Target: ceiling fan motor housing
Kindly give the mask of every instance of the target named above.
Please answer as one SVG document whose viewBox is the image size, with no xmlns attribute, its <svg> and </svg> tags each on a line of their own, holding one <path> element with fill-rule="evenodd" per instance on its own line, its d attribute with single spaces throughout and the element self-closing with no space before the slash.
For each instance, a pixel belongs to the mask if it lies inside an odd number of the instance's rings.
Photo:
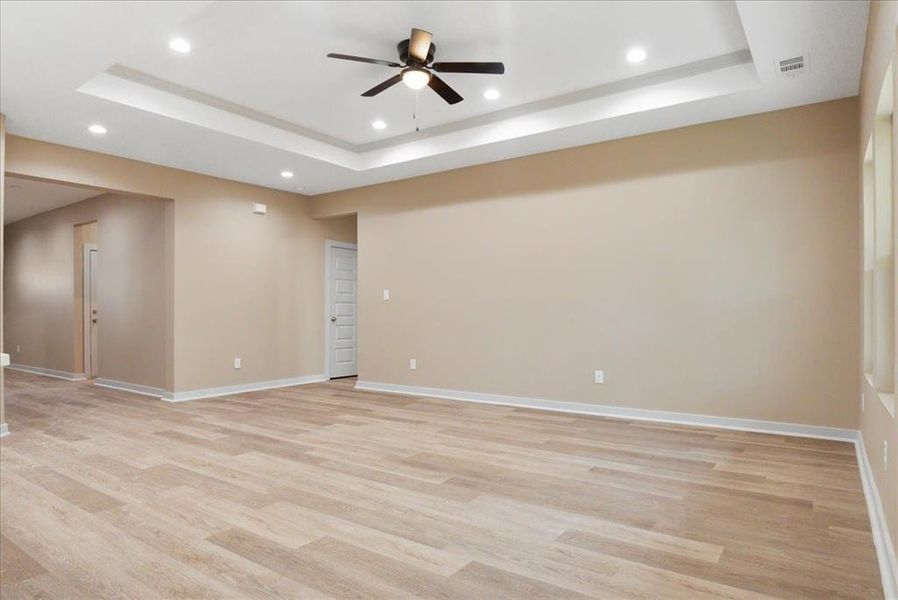
<svg viewBox="0 0 898 600">
<path fill-rule="evenodd" d="M 398 43 L 397 48 L 399 56 L 400 62 L 410 65 L 419 64 L 417 60 L 409 55 L 409 48 L 410 40 L 406 39 Z M 426 62 L 422 64 L 430 64 L 433 60 L 436 47 L 435 44 L 431 43 L 428 53 Z"/>
</svg>

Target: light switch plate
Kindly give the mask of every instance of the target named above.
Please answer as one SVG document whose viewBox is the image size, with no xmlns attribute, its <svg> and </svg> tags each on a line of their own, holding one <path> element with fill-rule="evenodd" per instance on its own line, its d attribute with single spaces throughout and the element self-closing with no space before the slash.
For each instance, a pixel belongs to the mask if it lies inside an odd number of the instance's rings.
<svg viewBox="0 0 898 600">
<path fill-rule="evenodd" d="M 242 367 L 242 359 L 240 358 L 235 358 L 234 361 L 234 368 L 237 369 L 241 369 Z"/>
<path fill-rule="evenodd" d="M 389 301 L 391 296 L 390 291 L 389 289 L 383 289 L 383 300 L 388 301 Z"/>
<path fill-rule="evenodd" d="M 416 360 L 415 358 L 411 358 L 409 361 L 409 366 L 410 370 L 416 370 L 417 367 Z"/>
<path fill-rule="evenodd" d="M 597 384 L 603 384 L 604 382 L 604 371 L 602 370 L 595 370 L 594 373 L 594 382 Z"/>
</svg>

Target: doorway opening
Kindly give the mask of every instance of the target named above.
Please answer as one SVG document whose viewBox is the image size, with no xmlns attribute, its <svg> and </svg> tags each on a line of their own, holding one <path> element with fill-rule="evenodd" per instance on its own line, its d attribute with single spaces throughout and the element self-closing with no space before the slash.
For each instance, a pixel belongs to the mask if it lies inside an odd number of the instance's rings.
<svg viewBox="0 0 898 600">
<path fill-rule="evenodd" d="M 74 225 L 75 292 L 74 296 L 75 304 L 76 360 L 76 372 L 82 372 L 87 379 L 97 378 L 99 364 L 98 342 L 99 310 L 98 284 L 99 280 L 99 249 L 97 241 L 97 221 Z"/>
<path fill-rule="evenodd" d="M 320 234 L 324 240 L 324 306 L 323 315 L 324 337 L 324 375 L 326 379 L 335 379 L 357 377 L 359 370 L 358 336 L 358 214 L 350 213 L 319 219 Z"/>
<path fill-rule="evenodd" d="M 358 376 L 357 347 L 357 261 L 358 247 L 355 243 L 326 240 L 326 249 L 325 288 L 326 294 L 325 309 L 325 335 L 326 345 L 325 374 L 328 379 Z"/>
</svg>

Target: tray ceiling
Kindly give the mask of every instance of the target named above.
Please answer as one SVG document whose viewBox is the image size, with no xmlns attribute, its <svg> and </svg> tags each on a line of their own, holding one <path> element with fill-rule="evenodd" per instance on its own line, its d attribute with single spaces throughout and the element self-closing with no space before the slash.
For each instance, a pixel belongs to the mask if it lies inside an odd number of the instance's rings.
<svg viewBox="0 0 898 600">
<path fill-rule="evenodd" d="M 685 125 L 855 95 L 858 87 L 868 7 L 866 2 L 717 2 L 267 2 L 61 3 L 5 2 L 0 5 L 0 105 L 12 133 L 281 189 L 314 194 Z M 400 84 L 372 99 L 358 94 L 396 72 L 388 68 L 326 59 L 329 51 L 396 60 L 395 46 L 413 26 L 433 31 L 438 60 L 505 61 L 505 76 L 449 74 L 443 76 L 466 100 L 451 107 L 426 88 L 417 94 Z M 779 75 L 778 60 L 805 55 L 808 67 L 795 78 Z M 175 53 L 167 46 L 174 36 L 190 41 L 190 53 Z M 646 61 L 632 65 L 625 56 L 634 46 L 646 50 Z M 102 123 L 109 132 L 99 137 L 86 131 L 89 124 Z M 499 91 L 498 99 L 483 98 L 488 87 Z M 384 130 L 371 127 L 374 119 L 386 122 Z M 286 169 L 296 175 L 287 181 L 278 174 Z"/>
</svg>

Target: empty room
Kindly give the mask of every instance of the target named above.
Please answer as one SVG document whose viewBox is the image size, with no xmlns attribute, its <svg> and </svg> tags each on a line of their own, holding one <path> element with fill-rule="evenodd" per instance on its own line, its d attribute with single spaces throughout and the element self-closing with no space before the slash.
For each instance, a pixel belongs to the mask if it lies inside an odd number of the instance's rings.
<svg viewBox="0 0 898 600">
<path fill-rule="evenodd" d="M 1 1 L 0 22 L 0 599 L 105 599 L 435 598 L 446 599 L 898 599 L 898 464 L 896 274 L 898 4 L 897 0 L 515 1 Z"/>
</svg>

